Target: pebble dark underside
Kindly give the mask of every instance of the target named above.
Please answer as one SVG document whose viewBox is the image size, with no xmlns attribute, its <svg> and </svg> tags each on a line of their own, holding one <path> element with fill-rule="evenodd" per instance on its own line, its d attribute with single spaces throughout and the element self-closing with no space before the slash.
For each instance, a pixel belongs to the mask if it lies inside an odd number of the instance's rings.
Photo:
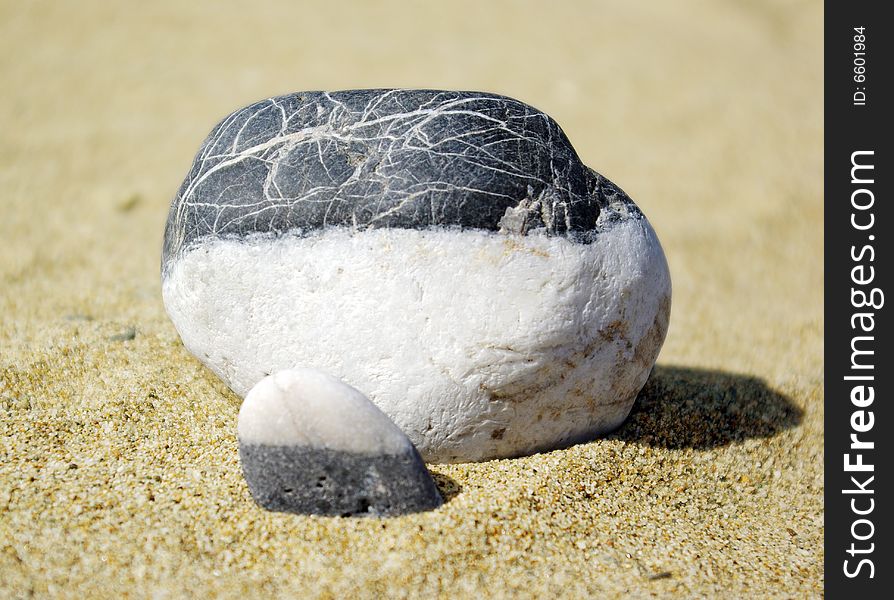
<svg viewBox="0 0 894 600">
<path fill-rule="evenodd" d="M 539 229 L 587 243 L 586 233 L 594 229 L 602 207 L 617 199 L 629 204 L 629 198 L 612 183 L 582 163 L 561 128 L 547 114 L 517 100 L 489 93 L 399 89 L 296 93 L 267 99 L 236 111 L 216 126 L 203 144 L 171 207 L 165 234 L 163 261 L 165 267 L 186 249 L 205 238 L 244 236 L 256 233 L 308 233 L 327 226 L 347 226 L 358 230 L 381 227 L 404 228 L 454 227 L 497 231 L 509 209 L 520 209 L 523 214 L 518 233 Z"/>
<path fill-rule="evenodd" d="M 265 509 L 283 512 L 337 516 L 390 516 L 431 510 L 441 505 L 443 501 L 437 488 L 416 450 L 410 444 L 402 454 L 366 454 L 321 448 L 240 443 L 239 450 L 244 475 L 255 501 Z"/>
</svg>

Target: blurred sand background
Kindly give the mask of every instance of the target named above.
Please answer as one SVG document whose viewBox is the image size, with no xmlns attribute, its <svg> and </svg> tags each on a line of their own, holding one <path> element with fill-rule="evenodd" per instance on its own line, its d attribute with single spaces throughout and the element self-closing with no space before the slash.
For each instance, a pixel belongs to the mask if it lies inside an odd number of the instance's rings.
<svg viewBox="0 0 894 600">
<path fill-rule="evenodd" d="M 2 2 L 0 6 L 0 580 L 0 597 L 245 596 L 458 596 L 819 597 L 823 583 L 822 2 L 725 0 L 546 2 Z M 256 99 L 297 90 L 393 86 L 477 89 L 509 94 L 545 110 L 562 125 L 584 161 L 622 186 L 646 212 L 663 242 L 675 284 L 671 328 L 658 366 L 626 425 L 607 439 L 533 457 L 479 464 L 432 467 L 449 501 L 438 511 L 389 520 L 332 519 L 264 513 L 253 504 L 239 469 L 235 431 L 239 399 L 184 350 L 160 303 L 159 254 L 167 207 L 205 134 L 225 114 Z"/>
</svg>

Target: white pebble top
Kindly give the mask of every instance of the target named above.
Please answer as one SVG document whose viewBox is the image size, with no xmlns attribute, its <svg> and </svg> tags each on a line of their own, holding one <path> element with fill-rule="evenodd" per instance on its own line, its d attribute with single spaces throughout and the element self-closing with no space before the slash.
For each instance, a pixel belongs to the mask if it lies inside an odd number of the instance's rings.
<svg viewBox="0 0 894 600">
<path fill-rule="evenodd" d="M 368 454 L 392 454 L 406 451 L 411 443 L 399 428 L 358 390 L 323 372 L 305 367 L 280 371 L 261 380 L 248 392 L 238 415 L 238 436 L 241 444 L 304 446 Z"/>
</svg>

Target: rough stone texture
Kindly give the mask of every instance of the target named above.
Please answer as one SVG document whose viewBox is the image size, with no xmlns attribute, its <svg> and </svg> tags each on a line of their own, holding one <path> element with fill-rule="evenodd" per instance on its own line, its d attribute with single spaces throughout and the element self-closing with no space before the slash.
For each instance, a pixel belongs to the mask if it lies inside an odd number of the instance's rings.
<svg viewBox="0 0 894 600">
<path fill-rule="evenodd" d="M 440 494 L 415 449 L 409 444 L 405 453 L 398 455 L 366 455 L 328 449 L 239 443 L 239 454 L 244 475 L 255 501 L 265 509 L 285 512 L 339 516 L 391 516 L 429 510 L 442 505 Z"/>
<path fill-rule="evenodd" d="M 388 516 L 428 510 L 441 505 L 442 499 L 421 458 L 407 437 L 377 408 L 357 390 L 324 373 L 309 369 L 290 369 L 262 379 L 247 395 L 238 417 L 239 454 L 244 475 L 253 497 L 260 506 L 270 510 L 306 514 L 353 516 Z"/>
<path fill-rule="evenodd" d="M 300 365 L 321 369 L 362 390 L 408 435 L 427 462 L 460 462 L 521 455 L 588 439 L 616 428 L 625 419 L 659 352 L 668 327 L 671 287 L 666 260 L 652 226 L 626 194 L 582 163 L 557 124 L 547 115 L 517 100 L 486 93 L 419 90 L 362 90 L 341 92 L 303 92 L 264 100 L 231 114 L 214 129 L 202 147 L 171 208 L 165 234 L 162 274 L 165 305 L 187 348 L 242 396 L 267 373 Z"/>
<path fill-rule="evenodd" d="M 308 232 L 328 226 L 348 226 L 354 229 L 452 227 L 523 232 L 537 228 L 586 240 L 595 227 L 601 206 L 627 197 L 609 181 L 583 165 L 561 128 L 546 114 L 513 98 L 480 92 L 393 89 L 295 93 L 267 99 L 234 112 L 215 127 L 204 142 L 171 208 L 165 233 L 163 265 L 166 270 L 171 261 L 205 237 L 245 236 L 252 233 Z"/>
</svg>

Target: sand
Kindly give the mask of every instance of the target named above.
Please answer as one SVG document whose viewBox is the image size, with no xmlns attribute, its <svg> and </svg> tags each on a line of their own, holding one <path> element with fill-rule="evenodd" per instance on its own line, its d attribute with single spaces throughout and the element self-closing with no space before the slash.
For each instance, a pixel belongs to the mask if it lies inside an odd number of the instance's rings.
<svg viewBox="0 0 894 600">
<path fill-rule="evenodd" d="M 548 11 L 543 3 L 424 3 L 410 8 L 378 3 L 259 3 L 251 10 L 238 3 L 0 3 L 0 574 L 0 597 L 242 596 L 373 597 L 488 596 L 537 597 L 800 597 L 821 595 L 823 577 L 822 4 L 818 2 L 569 2 Z M 657 368 L 624 427 L 603 440 L 521 459 L 431 467 L 449 502 L 433 512 L 386 520 L 305 517 L 262 512 L 253 504 L 239 469 L 236 438 L 237 397 L 184 350 L 162 307 L 159 278 L 161 235 L 167 207 L 199 144 L 216 120 L 247 102 L 290 90 L 417 86 L 490 90 L 518 97 L 554 115 L 587 163 L 621 185 L 645 210 L 663 243 L 675 285 L 671 327 Z"/>
</svg>

